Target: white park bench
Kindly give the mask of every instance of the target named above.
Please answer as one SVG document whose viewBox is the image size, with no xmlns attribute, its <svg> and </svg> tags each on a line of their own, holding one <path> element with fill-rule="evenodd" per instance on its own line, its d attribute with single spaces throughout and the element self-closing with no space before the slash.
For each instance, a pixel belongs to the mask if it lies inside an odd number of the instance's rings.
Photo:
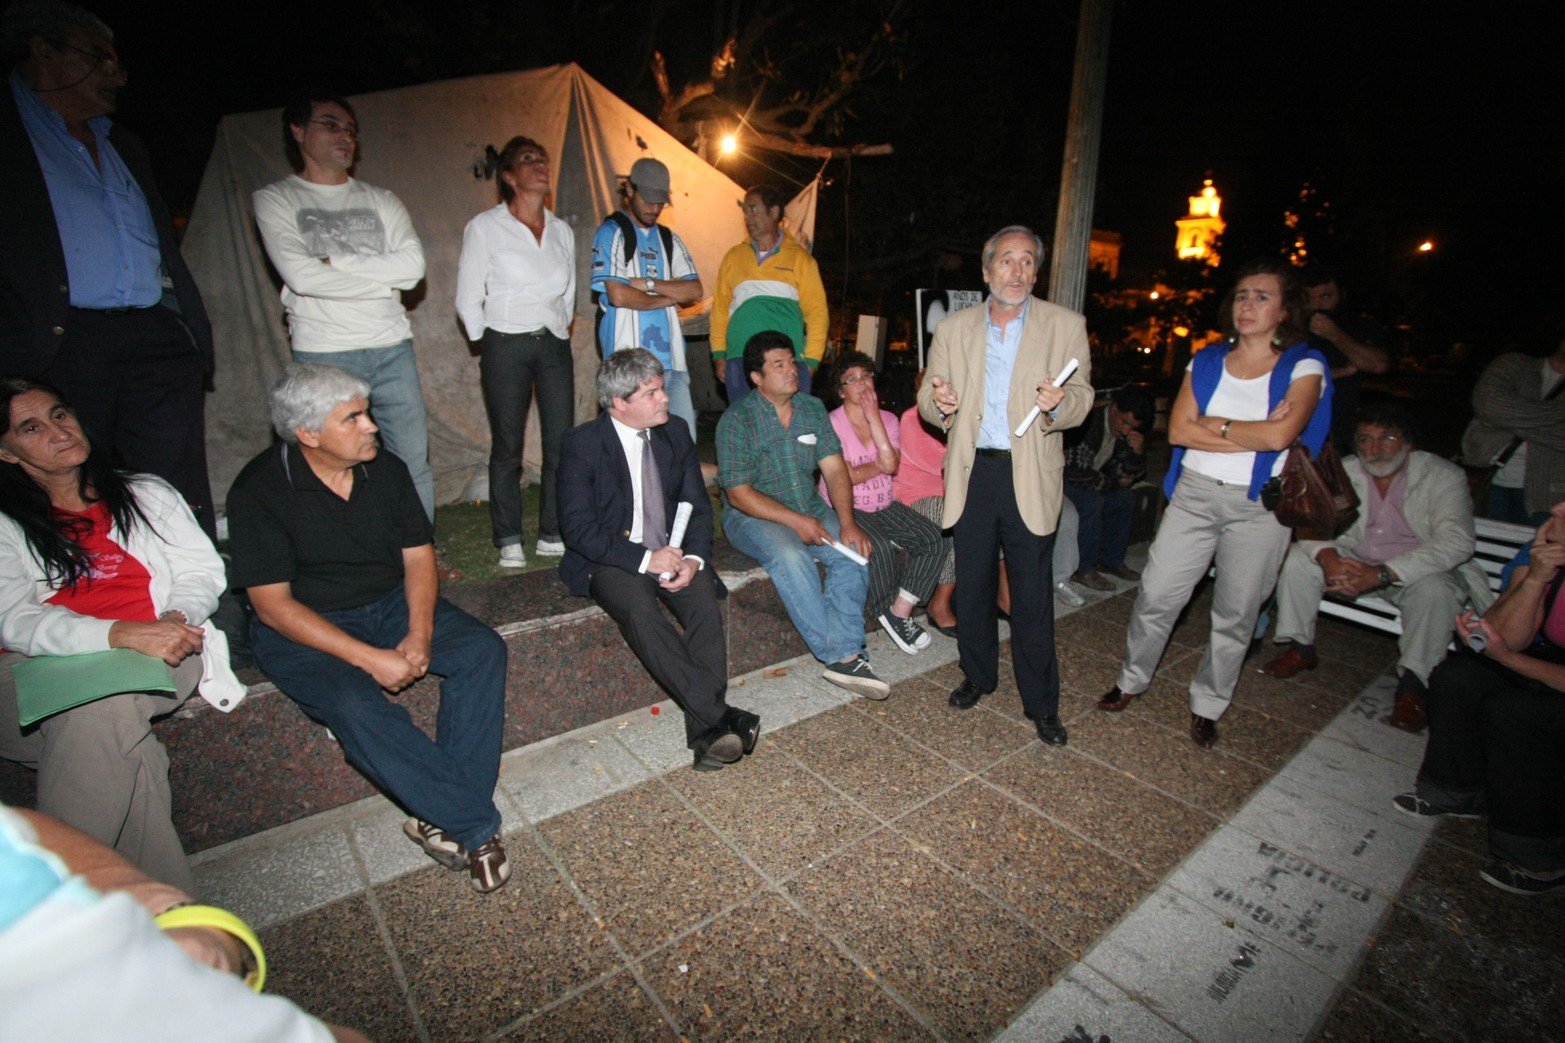
<svg viewBox="0 0 1565 1043">
<path fill-rule="evenodd" d="M 1523 547 L 1532 541 L 1535 531 L 1532 527 L 1475 518 L 1476 542 L 1476 558 L 1488 577 L 1490 589 L 1497 594 L 1501 592 L 1500 576 L 1503 569 Z M 1349 600 L 1327 595 L 1320 604 L 1321 614 L 1344 619 L 1397 635 L 1403 633 L 1399 611 L 1393 604 L 1372 596 Z"/>
</svg>

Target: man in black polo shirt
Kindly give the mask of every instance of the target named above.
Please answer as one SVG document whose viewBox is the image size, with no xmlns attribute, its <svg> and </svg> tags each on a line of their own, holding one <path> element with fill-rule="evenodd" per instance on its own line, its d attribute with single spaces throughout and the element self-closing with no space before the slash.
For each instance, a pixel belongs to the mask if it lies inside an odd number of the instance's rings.
<svg viewBox="0 0 1565 1043">
<path fill-rule="evenodd" d="M 255 457 L 236 478 L 227 500 L 233 558 L 230 580 L 248 591 L 258 619 L 250 635 L 257 664 L 284 693 L 332 731 L 352 764 L 412 815 L 404 831 L 434 859 L 451 869 L 467 868 L 473 888 L 485 894 L 505 884 L 510 872 L 499 834 L 501 817 L 493 799 L 501 749 L 507 648 L 495 631 L 439 597 L 431 528 L 404 462 L 380 450 L 369 411 L 369 384 L 344 370 L 313 364 L 293 364 L 272 388 L 270 406 L 273 427 L 284 441 Z M 405 708 L 390 698 L 430 672 L 444 678 L 435 740 L 415 725 Z"/>
</svg>

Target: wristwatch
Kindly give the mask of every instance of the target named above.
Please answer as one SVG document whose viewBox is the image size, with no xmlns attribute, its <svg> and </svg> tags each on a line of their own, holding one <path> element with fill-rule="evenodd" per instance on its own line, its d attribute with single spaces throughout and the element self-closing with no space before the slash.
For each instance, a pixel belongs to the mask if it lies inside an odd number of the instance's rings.
<svg viewBox="0 0 1565 1043">
<path fill-rule="evenodd" d="M 1392 572 L 1383 564 L 1379 569 L 1378 576 L 1381 589 L 1392 586 L 1394 582 L 1394 578 Z"/>
<path fill-rule="evenodd" d="M 651 293 L 655 291 L 655 280 L 651 278 L 646 278 L 644 281 L 644 288 L 646 292 Z"/>
</svg>

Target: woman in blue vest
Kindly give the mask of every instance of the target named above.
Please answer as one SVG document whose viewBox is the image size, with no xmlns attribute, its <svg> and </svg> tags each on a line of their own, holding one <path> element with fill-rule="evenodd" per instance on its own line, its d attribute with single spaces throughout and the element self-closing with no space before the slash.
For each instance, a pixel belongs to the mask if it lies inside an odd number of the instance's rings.
<svg viewBox="0 0 1565 1043">
<path fill-rule="evenodd" d="M 1215 557 L 1217 570 L 1209 645 L 1190 687 L 1192 740 L 1205 749 L 1217 743 L 1216 721 L 1229 706 L 1260 609 L 1274 586 L 1292 535 L 1260 501 L 1262 486 L 1281 470 L 1285 449 L 1299 439 L 1315 454 L 1330 435 L 1330 373 L 1322 354 L 1305 346 L 1306 298 L 1292 270 L 1281 260 L 1258 260 L 1245 266 L 1220 312 L 1229 340 L 1195 354 L 1170 412 L 1169 438 L 1175 448 L 1163 491 L 1171 499 L 1153 543 L 1127 636 L 1127 652 L 1117 683 L 1097 704 L 1102 711 L 1120 712 L 1148 688 L 1175 621 Z"/>
</svg>

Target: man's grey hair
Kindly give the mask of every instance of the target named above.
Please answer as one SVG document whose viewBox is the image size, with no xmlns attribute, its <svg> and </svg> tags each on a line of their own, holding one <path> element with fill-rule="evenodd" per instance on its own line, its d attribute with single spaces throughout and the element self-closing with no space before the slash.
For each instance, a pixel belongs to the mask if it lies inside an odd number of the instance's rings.
<svg viewBox="0 0 1565 1043">
<path fill-rule="evenodd" d="M 600 407 L 605 410 L 611 409 L 614 398 L 628 399 L 647 381 L 664 375 L 665 368 L 655 355 L 643 348 L 632 348 L 614 352 L 601 364 L 596 380 L 596 392 Z"/>
<path fill-rule="evenodd" d="M 30 41 L 36 35 L 57 47 L 63 46 L 73 29 L 80 30 L 90 36 L 112 41 L 114 33 L 103 21 L 86 9 L 63 0 L 15 0 L 0 16 L 0 48 L 8 67 L 15 67 L 26 58 Z"/>
<path fill-rule="evenodd" d="M 369 398 L 370 384 L 356 375 L 339 368 L 320 364 L 295 362 L 289 365 L 271 388 L 269 402 L 270 420 L 278 437 L 291 444 L 297 444 L 299 429 L 315 432 L 322 429 L 331 413 L 339 404 L 358 398 Z"/>
<path fill-rule="evenodd" d="M 1014 234 L 1026 235 L 1033 240 L 1036 260 L 1040 267 L 1044 257 L 1044 244 L 1040 236 L 1026 225 L 1011 225 L 1001 229 L 989 237 L 983 245 L 981 256 L 981 266 L 986 272 L 997 253 L 999 241 L 1005 237 Z"/>
</svg>

